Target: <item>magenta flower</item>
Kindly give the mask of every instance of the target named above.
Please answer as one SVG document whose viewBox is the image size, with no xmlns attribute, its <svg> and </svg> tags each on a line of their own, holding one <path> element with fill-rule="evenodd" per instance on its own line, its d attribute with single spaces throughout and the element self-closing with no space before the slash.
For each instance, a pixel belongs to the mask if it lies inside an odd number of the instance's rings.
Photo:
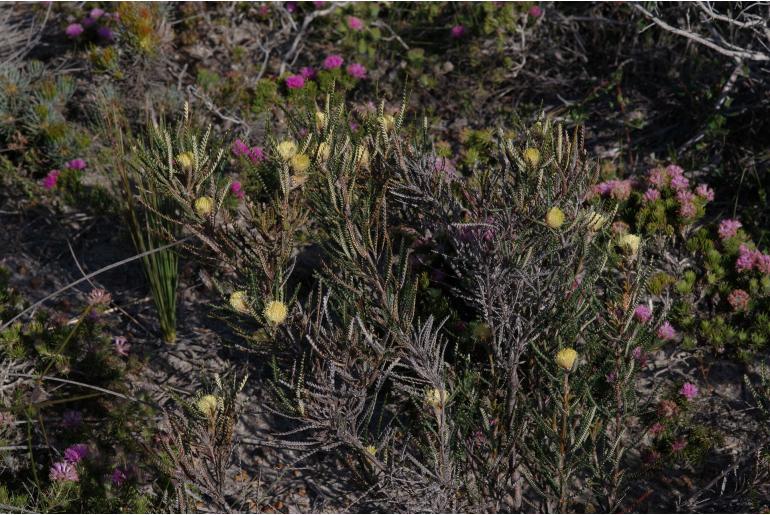
<svg viewBox="0 0 770 515">
<path fill-rule="evenodd" d="M 249 157 L 253 163 L 257 163 L 263 161 L 265 158 L 264 151 L 262 147 L 252 147 L 249 152 Z"/>
<path fill-rule="evenodd" d="M 685 219 L 689 219 L 695 217 L 697 213 L 697 208 L 692 201 L 687 201 L 680 204 L 679 211 L 680 216 Z"/>
<path fill-rule="evenodd" d="M 681 438 L 675 441 L 671 444 L 671 448 L 672 452 L 676 453 L 682 451 L 687 445 L 687 441 Z"/>
<path fill-rule="evenodd" d="M 300 70 L 300 74 L 304 79 L 308 80 L 312 79 L 316 77 L 316 72 L 314 68 L 310 67 L 302 67 Z"/>
<path fill-rule="evenodd" d="M 82 170 L 86 168 L 87 164 L 85 160 L 78 158 L 79 159 L 74 159 L 70 161 L 65 164 L 66 168 L 73 170 Z"/>
<path fill-rule="evenodd" d="M 719 227 L 718 231 L 719 237 L 723 240 L 733 237 L 737 234 L 737 230 L 742 227 L 741 222 L 735 219 L 726 219 L 721 221 Z"/>
<path fill-rule="evenodd" d="M 680 191 L 685 189 L 689 187 L 689 180 L 682 175 L 672 175 L 671 177 L 670 186 L 675 190 Z"/>
<path fill-rule="evenodd" d="M 672 179 L 676 177 L 680 177 L 683 175 L 684 171 L 682 168 L 677 165 L 672 164 L 666 167 L 666 172 Z"/>
<path fill-rule="evenodd" d="M 770 275 L 770 255 L 766 254 L 760 254 L 758 251 L 755 255 L 755 265 L 758 270 L 763 274 Z"/>
<path fill-rule="evenodd" d="M 460 39 L 461 38 L 465 35 L 466 31 L 465 27 L 462 25 L 457 25 L 453 27 L 452 26 L 450 33 L 452 38 L 456 39 Z"/>
<path fill-rule="evenodd" d="M 340 55 L 336 54 L 331 55 L 327 56 L 324 60 L 322 65 L 324 69 L 330 70 L 340 68 L 345 60 Z"/>
<path fill-rule="evenodd" d="M 89 12 L 89 17 L 95 20 L 100 18 L 101 17 L 105 14 L 105 10 L 98 8 L 94 8 Z"/>
<path fill-rule="evenodd" d="M 71 481 L 76 482 L 80 480 L 76 469 L 74 465 L 65 461 L 54 463 L 50 469 L 49 478 L 53 481 Z"/>
<path fill-rule="evenodd" d="M 297 9 L 297 2 L 287 2 L 285 3 L 285 7 L 286 11 L 290 13 L 294 13 Z"/>
<path fill-rule="evenodd" d="M 285 81 L 286 86 L 290 89 L 299 89 L 304 86 L 305 80 L 301 75 L 293 75 L 286 78 Z"/>
<path fill-rule="evenodd" d="M 659 434 L 664 431 L 664 427 L 660 422 L 656 422 L 651 426 L 649 430 L 652 435 L 656 435 Z"/>
<path fill-rule="evenodd" d="M 250 152 L 249 146 L 240 139 L 236 139 L 232 146 L 232 153 L 236 156 L 244 156 L 249 154 Z"/>
<path fill-rule="evenodd" d="M 317 1 L 313 1 L 315 8 L 319 9 L 323 7 L 326 3 L 326 1 L 322 0 L 315 0 Z"/>
<path fill-rule="evenodd" d="M 50 190 L 56 187 L 60 171 L 55 169 L 50 171 L 42 181 L 42 185 L 45 189 Z"/>
<path fill-rule="evenodd" d="M 128 470 L 123 467 L 117 466 L 113 471 L 111 478 L 112 483 L 117 487 L 121 487 L 128 479 Z"/>
<path fill-rule="evenodd" d="M 128 342 L 126 338 L 122 336 L 119 336 L 114 338 L 113 342 L 115 351 L 115 353 L 126 358 L 129 354 L 131 346 Z"/>
<path fill-rule="evenodd" d="M 593 193 L 607 198 L 608 196 L 617 200 L 626 200 L 629 198 L 633 184 L 631 180 L 620 180 L 615 179 L 607 181 L 598 184 L 593 187 Z"/>
<path fill-rule="evenodd" d="M 238 199 L 243 199 L 245 194 L 245 193 L 240 182 L 236 181 L 234 181 L 230 186 L 230 190 L 233 195 Z"/>
<path fill-rule="evenodd" d="M 661 195 L 659 190 L 652 188 L 648 189 L 647 189 L 643 195 L 643 200 L 646 202 L 650 202 L 654 201 L 659 200 Z"/>
<path fill-rule="evenodd" d="M 87 16 L 81 20 L 81 24 L 84 28 L 88 28 L 92 26 L 96 23 L 96 20 L 90 17 L 91 16 Z"/>
<path fill-rule="evenodd" d="M 652 311 L 647 305 L 641 304 L 635 308 L 633 316 L 639 323 L 645 324 L 651 319 Z"/>
<path fill-rule="evenodd" d="M 347 25 L 349 29 L 356 31 L 360 31 L 364 29 L 364 23 L 361 19 L 354 16 L 347 16 Z"/>
<path fill-rule="evenodd" d="M 366 77 L 367 72 L 366 68 L 362 65 L 357 63 L 353 63 L 348 65 L 346 69 L 347 73 L 351 76 L 358 79 L 362 79 Z"/>
<path fill-rule="evenodd" d="M 528 12 L 531 17 L 537 18 L 541 16 L 543 12 L 542 8 L 541 7 L 537 5 L 533 5 L 529 10 Z"/>
<path fill-rule="evenodd" d="M 696 194 L 700 197 L 710 202 L 714 200 L 715 196 L 714 192 L 708 185 L 704 184 L 699 184 L 696 188 Z"/>
<path fill-rule="evenodd" d="M 72 39 L 74 39 L 78 37 L 84 32 L 84 28 L 81 24 L 77 23 L 72 23 L 66 27 L 65 32 L 66 36 Z"/>
<path fill-rule="evenodd" d="M 684 397 L 689 401 L 693 399 L 698 395 L 699 391 L 698 387 L 694 384 L 689 382 L 685 382 L 680 390 L 680 394 Z"/>
<path fill-rule="evenodd" d="M 81 444 L 75 444 L 67 448 L 64 452 L 64 457 L 65 461 L 72 464 L 76 464 L 88 456 L 89 452 L 88 446 L 85 444 L 79 443 Z"/>
<path fill-rule="evenodd" d="M 648 174 L 648 182 L 653 186 L 657 188 L 661 188 L 667 185 L 669 177 L 666 171 L 660 168 L 655 168 L 650 170 Z"/>
<path fill-rule="evenodd" d="M 62 418 L 62 426 L 67 429 L 71 429 L 79 427 L 82 423 L 83 419 L 82 415 L 79 411 L 75 410 L 68 410 L 63 413 Z"/>
<path fill-rule="evenodd" d="M 672 325 L 666 320 L 658 329 L 657 333 L 657 337 L 663 340 L 670 341 L 676 339 L 678 334 Z"/>
<path fill-rule="evenodd" d="M 730 305 L 735 312 L 743 311 L 747 308 L 750 299 L 750 295 L 745 291 L 741 289 L 735 289 L 728 295 L 727 300 Z"/>
<path fill-rule="evenodd" d="M 739 256 L 736 261 L 736 271 L 741 272 L 751 270 L 754 266 L 756 258 L 756 253 L 747 246 L 745 244 L 741 244 L 739 248 Z"/>
</svg>

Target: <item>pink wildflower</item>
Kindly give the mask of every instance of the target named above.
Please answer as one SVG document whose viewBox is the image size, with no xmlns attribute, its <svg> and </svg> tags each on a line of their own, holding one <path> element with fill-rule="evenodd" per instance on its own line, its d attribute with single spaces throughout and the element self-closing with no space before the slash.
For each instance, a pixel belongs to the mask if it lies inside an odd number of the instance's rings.
<svg viewBox="0 0 770 515">
<path fill-rule="evenodd" d="M 718 231 L 719 237 L 723 240 L 733 237 L 737 234 L 737 230 L 742 227 L 741 222 L 735 219 L 726 219 L 721 221 L 719 227 Z"/>
<path fill-rule="evenodd" d="M 95 20 L 100 18 L 101 16 L 105 14 L 105 10 L 98 8 L 94 8 L 90 11 L 89 16 L 90 18 L 95 19 Z"/>
<path fill-rule="evenodd" d="M 647 305 L 641 304 L 635 308 L 633 316 L 639 323 L 645 324 L 651 319 L 652 311 Z"/>
<path fill-rule="evenodd" d="M 286 86 L 290 89 L 299 89 L 304 86 L 305 80 L 301 75 L 291 75 L 285 79 Z"/>
<path fill-rule="evenodd" d="M 658 329 L 657 333 L 657 337 L 663 340 L 670 341 L 676 339 L 677 333 L 673 326 L 666 320 Z"/>
<path fill-rule="evenodd" d="M 74 39 L 78 37 L 84 32 L 84 28 L 81 24 L 77 23 L 72 23 L 66 27 L 65 32 L 66 36 L 72 39 Z"/>
<path fill-rule="evenodd" d="M 316 77 L 316 72 L 314 68 L 305 66 L 307 67 L 302 67 L 300 70 L 300 74 L 304 79 L 308 80 L 312 79 Z"/>
<path fill-rule="evenodd" d="M 351 76 L 358 79 L 362 79 L 366 77 L 367 72 L 366 68 L 362 65 L 357 63 L 353 63 L 348 65 L 346 69 L 347 73 Z"/>
<path fill-rule="evenodd" d="M 666 172 L 672 179 L 676 177 L 682 177 L 684 172 L 682 168 L 677 165 L 672 164 L 666 167 Z"/>
<path fill-rule="evenodd" d="M 53 481 L 70 481 L 77 482 L 79 478 L 77 471 L 74 465 L 68 462 L 65 461 L 54 463 L 50 469 L 49 478 Z"/>
<path fill-rule="evenodd" d="M 728 295 L 727 300 L 730 305 L 735 312 L 743 311 L 747 308 L 750 299 L 750 295 L 745 291 L 741 289 L 735 289 Z"/>
<path fill-rule="evenodd" d="M 111 294 L 105 290 L 100 288 L 94 288 L 88 295 L 88 299 L 89 305 L 95 306 L 102 305 L 107 306 L 112 300 Z"/>
<path fill-rule="evenodd" d="M 453 27 L 452 26 L 450 33 L 452 38 L 456 39 L 460 39 L 461 38 L 465 35 L 466 31 L 465 27 L 462 25 L 457 25 Z"/>
<path fill-rule="evenodd" d="M 668 181 L 669 177 L 666 171 L 660 168 L 655 168 L 650 170 L 648 174 L 648 182 L 653 186 L 657 188 L 661 188 L 666 186 Z"/>
<path fill-rule="evenodd" d="M 656 435 L 659 434 L 664 431 L 664 427 L 660 422 L 656 422 L 651 426 L 649 430 L 652 435 Z"/>
<path fill-rule="evenodd" d="M 675 190 L 679 191 L 687 189 L 689 186 L 689 180 L 682 175 L 672 175 L 671 177 L 670 186 Z"/>
<path fill-rule="evenodd" d="M 680 394 L 684 397 L 689 401 L 693 399 L 698 395 L 699 391 L 698 387 L 694 384 L 689 382 L 685 382 L 680 390 Z"/>
<path fill-rule="evenodd" d="M 257 163 L 263 161 L 265 158 L 264 151 L 262 147 L 252 147 L 249 152 L 249 157 L 253 163 Z"/>
<path fill-rule="evenodd" d="M 78 158 L 79 159 L 74 159 L 70 161 L 65 164 L 66 168 L 73 170 L 82 170 L 86 168 L 87 164 L 85 160 Z"/>
<path fill-rule="evenodd" d="M 245 193 L 240 182 L 236 181 L 234 181 L 230 186 L 230 190 L 233 195 L 238 199 L 243 199 L 245 194 Z"/>
<path fill-rule="evenodd" d="M 128 357 L 131 346 L 128 342 L 126 338 L 122 336 L 119 336 L 114 338 L 113 342 L 115 351 L 119 356 Z"/>
<path fill-rule="evenodd" d="M 294 13 L 297 9 L 297 2 L 290 1 L 285 3 L 285 7 L 286 11 L 290 13 Z"/>
<path fill-rule="evenodd" d="M 676 453 L 682 451 L 687 445 L 687 443 L 685 439 L 681 438 L 676 440 L 671 444 L 671 448 L 672 452 Z"/>
<path fill-rule="evenodd" d="M 739 256 L 736 261 L 736 270 L 739 272 L 747 271 L 752 269 L 755 263 L 755 252 L 750 249 L 749 247 L 742 243 L 739 248 Z"/>
<path fill-rule="evenodd" d="M 72 464 L 76 464 L 78 463 L 88 456 L 89 452 L 88 446 L 85 444 L 79 443 L 81 444 L 76 444 L 69 447 L 64 451 L 64 457 L 65 461 Z"/>
<path fill-rule="evenodd" d="M 766 254 L 760 254 L 758 251 L 755 255 L 755 265 L 758 270 L 763 274 L 770 275 L 770 255 Z"/>
<path fill-rule="evenodd" d="M 653 188 L 649 188 L 651 189 L 646 190 L 643 196 L 643 200 L 646 202 L 650 202 L 654 201 L 659 200 L 661 195 L 659 190 Z"/>
<path fill-rule="evenodd" d="M 91 16 L 87 16 L 81 20 L 81 24 L 84 28 L 88 28 L 92 26 L 96 23 L 96 20 L 90 17 Z"/>
<path fill-rule="evenodd" d="M 354 16 L 347 16 L 347 25 L 349 29 L 356 31 L 360 31 L 364 29 L 364 23 L 361 19 Z"/>
<path fill-rule="evenodd" d="M 42 185 L 45 189 L 50 190 L 56 187 L 60 171 L 55 169 L 50 171 L 47 175 L 42 181 Z"/>
<path fill-rule="evenodd" d="M 528 13 L 531 17 L 536 18 L 540 17 L 542 15 L 543 11 L 541 7 L 537 5 L 534 5 L 529 9 Z"/>
<path fill-rule="evenodd" d="M 609 196 L 617 200 L 627 200 L 631 194 L 632 184 L 631 180 L 618 180 L 615 179 L 607 181 L 595 185 L 593 191 L 595 193 L 605 197 Z"/>
<path fill-rule="evenodd" d="M 249 154 L 250 150 L 247 144 L 240 139 L 236 139 L 232 146 L 232 153 L 236 156 L 244 156 Z"/>
<path fill-rule="evenodd" d="M 322 65 L 324 69 L 328 70 L 340 68 L 344 62 L 344 60 L 341 55 L 335 54 L 327 56 L 324 60 Z"/>
<path fill-rule="evenodd" d="M 715 196 L 714 191 L 708 185 L 704 184 L 699 184 L 696 189 L 696 194 L 700 197 L 710 202 L 714 200 Z"/>
</svg>

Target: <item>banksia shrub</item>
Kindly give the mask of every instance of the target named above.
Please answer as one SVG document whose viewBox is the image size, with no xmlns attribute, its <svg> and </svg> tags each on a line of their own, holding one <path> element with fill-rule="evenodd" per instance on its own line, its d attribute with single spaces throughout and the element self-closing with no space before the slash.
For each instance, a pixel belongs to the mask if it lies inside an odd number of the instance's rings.
<svg viewBox="0 0 770 515">
<path fill-rule="evenodd" d="M 634 319 L 645 274 L 644 241 L 634 234 L 621 241 L 609 231 L 615 212 L 588 202 L 597 171 L 583 149 L 582 130 L 569 133 L 545 119 L 511 137 L 499 137 L 485 167 L 467 178 L 440 168 L 426 129 L 405 130 L 403 110 L 389 123 L 382 109 L 363 119 L 360 130 L 352 131 L 344 104 L 328 101 L 321 117 L 314 112 L 293 115 L 294 134 L 268 143 L 266 157 L 253 171 L 265 188 L 232 207 L 223 207 L 231 186 L 219 151 L 186 115 L 179 130 L 164 137 L 175 150 L 183 140 L 196 156 L 193 170 L 159 169 L 150 177 L 178 206 L 184 217 L 177 221 L 207 245 L 207 254 L 232 271 L 233 283 L 222 295 L 222 310 L 246 338 L 273 354 L 273 397 L 268 408 L 284 431 L 266 438 L 266 444 L 293 449 L 305 455 L 334 452 L 353 469 L 369 493 L 359 504 L 402 511 L 572 510 L 578 505 L 618 510 L 625 494 L 624 469 L 638 406 L 633 382 L 640 367 L 633 350 L 652 345 L 654 325 Z M 205 195 L 212 200 L 212 211 L 204 218 L 193 207 Z M 300 262 L 310 248 L 319 258 L 310 275 Z"/>
</svg>

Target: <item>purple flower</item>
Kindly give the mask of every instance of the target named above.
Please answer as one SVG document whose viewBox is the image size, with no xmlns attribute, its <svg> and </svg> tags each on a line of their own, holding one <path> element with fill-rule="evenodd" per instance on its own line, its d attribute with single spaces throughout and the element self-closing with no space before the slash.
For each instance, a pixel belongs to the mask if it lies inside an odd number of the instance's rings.
<svg viewBox="0 0 770 515">
<path fill-rule="evenodd" d="M 123 467 L 117 466 L 113 471 L 111 478 L 112 483 L 117 487 L 121 487 L 128 479 L 129 474 L 127 469 Z"/>
<path fill-rule="evenodd" d="M 79 159 L 74 159 L 70 161 L 65 164 L 66 168 L 73 170 L 82 170 L 86 168 L 87 164 L 85 160 L 78 158 Z"/>
<path fill-rule="evenodd" d="M 452 38 L 456 39 L 460 39 L 461 38 L 465 35 L 466 31 L 465 27 L 462 25 L 457 25 L 453 27 L 452 26 L 450 33 Z"/>
<path fill-rule="evenodd" d="M 65 32 L 66 36 L 72 39 L 74 39 L 78 37 L 84 32 L 84 28 L 81 24 L 77 23 L 72 23 L 66 27 Z"/>
<path fill-rule="evenodd" d="M 745 290 L 739 289 L 735 289 L 728 295 L 727 300 L 731 306 L 733 310 L 737 312 L 745 310 L 748 306 L 750 296 Z"/>
<path fill-rule="evenodd" d="M 340 68 L 345 60 L 340 55 L 336 54 L 331 55 L 327 56 L 324 60 L 322 65 L 324 69 L 330 70 Z"/>
<path fill-rule="evenodd" d="M 56 187 L 60 171 L 55 169 L 50 171 L 42 181 L 42 185 L 45 189 L 50 190 Z"/>
<path fill-rule="evenodd" d="M 250 151 L 249 147 L 240 139 L 236 139 L 232 146 L 232 153 L 236 156 L 241 156 L 248 155 Z"/>
<path fill-rule="evenodd" d="M 742 227 L 741 222 L 736 219 L 726 219 L 721 221 L 718 230 L 719 237 L 723 240 L 733 237 L 737 234 L 737 230 Z"/>
<path fill-rule="evenodd" d="M 346 69 L 347 73 L 351 76 L 358 79 L 362 79 L 366 77 L 367 72 L 366 68 L 362 65 L 357 63 L 353 63 L 348 65 Z"/>
<path fill-rule="evenodd" d="M 689 382 L 685 382 L 680 390 L 680 394 L 688 400 L 688 401 L 693 399 L 698 395 L 699 391 L 698 387 L 696 385 Z"/>
<path fill-rule="evenodd" d="M 131 346 L 128 342 L 126 338 L 122 336 L 119 336 L 114 338 L 113 342 L 115 351 L 119 356 L 128 357 Z"/>
<path fill-rule="evenodd" d="M 249 157 L 253 163 L 261 162 L 265 159 L 263 147 L 252 147 L 249 152 Z"/>
<path fill-rule="evenodd" d="M 751 270 L 754 266 L 756 259 L 756 253 L 747 246 L 745 244 L 741 244 L 739 248 L 739 256 L 736 261 L 736 271 L 741 272 Z"/>
<path fill-rule="evenodd" d="M 96 23 L 96 20 L 90 17 L 91 16 L 87 16 L 81 20 L 81 25 L 86 28 L 88 28 L 92 26 Z"/>
<path fill-rule="evenodd" d="M 639 323 L 645 324 L 651 319 L 652 311 L 647 305 L 641 304 L 635 308 L 633 316 Z"/>
<path fill-rule="evenodd" d="M 347 16 L 347 25 L 349 29 L 356 31 L 360 31 L 364 29 L 364 23 L 361 19 L 354 16 Z"/>
<path fill-rule="evenodd" d="M 286 86 L 290 89 L 299 89 L 304 86 L 305 80 L 301 75 L 293 75 L 286 78 L 285 81 Z"/>
<path fill-rule="evenodd" d="M 67 448 L 64 452 L 64 457 L 65 461 L 72 464 L 76 464 L 88 456 L 89 452 L 88 446 L 85 444 L 79 443 L 81 444 L 75 444 Z"/>
<path fill-rule="evenodd" d="M 708 185 L 704 184 L 699 184 L 696 188 L 696 194 L 700 197 L 710 202 L 714 200 L 715 196 L 714 192 Z"/>
<path fill-rule="evenodd" d="M 632 180 L 620 180 L 614 179 L 600 183 L 593 187 L 593 193 L 604 197 L 608 196 L 617 200 L 627 200 L 630 195 L 632 187 Z"/>
<path fill-rule="evenodd" d="M 632 350 L 632 357 L 639 363 L 641 367 L 645 367 L 647 360 L 647 356 L 643 349 L 639 345 Z"/>
<path fill-rule="evenodd" d="M 294 13 L 297 9 L 297 3 L 295 2 L 287 2 L 286 1 L 285 6 L 286 11 L 290 13 Z"/>
<path fill-rule="evenodd" d="M 648 182 L 653 186 L 657 188 L 661 188 L 666 186 L 669 177 L 666 171 L 659 168 L 655 168 L 650 170 L 648 174 Z"/>
<path fill-rule="evenodd" d="M 770 255 L 766 254 L 762 254 L 756 251 L 755 256 L 755 263 L 754 263 L 756 267 L 761 273 L 765 274 L 770 275 Z"/>
<path fill-rule="evenodd" d="M 62 420 L 62 425 L 64 428 L 71 429 L 79 427 L 82 423 L 83 418 L 81 413 L 76 410 L 68 410 L 63 413 Z"/>
<path fill-rule="evenodd" d="M 110 42 L 114 42 L 114 35 L 111 29 L 105 26 L 102 26 L 97 29 L 97 34 L 99 38 L 105 41 Z"/>
<path fill-rule="evenodd" d="M 74 465 L 66 461 L 54 463 L 50 469 L 49 478 L 53 481 L 70 481 L 77 482 L 79 478 L 77 471 Z"/>
<path fill-rule="evenodd" d="M 99 19 L 101 16 L 105 14 L 105 10 L 98 8 L 94 8 L 89 12 L 89 17 L 95 20 Z"/>
<path fill-rule="evenodd" d="M 682 175 L 672 175 L 670 183 L 671 188 L 675 190 L 680 191 L 685 189 L 689 187 L 689 180 Z"/>
<path fill-rule="evenodd" d="M 541 16 L 543 12 L 542 8 L 541 7 L 537 5 L 533 5 L 528 11 L 529 15 L 535 18 L 537 18 Z"/>
<path fill-rule="evenodd" d="M 230 190 L 233 195 L 238 199 L 243 199 L 245 193 L 243 190 L 241 183 L 237 181 L 234 181 L 230 186 Z"/>
<path fill-rule="evenodd" d="M 643 200 L 646 202 L 650 202 L 654 201 L 659 200 L 661 195 L 659 190 L 652 188 L 651 188 L 647 190 L 646 191 L 643 196 Z"/>
<path fill-rule="evenodd" d="M 676 339 L 677 333 L 673 326 L 666 320 L 658 329 L 657 333 L 657 337 L 663 340 L 670 341 Z"/>
<path fill-rule="evenodd" d="M 314 68 L 310 67 L 302 67 L 300 70 L 300 74 L 304 79 L 308 80 L 312 79 L 316 77 L 316 72 Z"/>
</svg>

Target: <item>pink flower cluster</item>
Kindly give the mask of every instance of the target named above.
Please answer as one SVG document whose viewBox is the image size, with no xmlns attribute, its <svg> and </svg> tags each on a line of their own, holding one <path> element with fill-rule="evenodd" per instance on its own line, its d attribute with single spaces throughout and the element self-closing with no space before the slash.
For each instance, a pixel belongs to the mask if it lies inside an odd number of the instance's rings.
<svg viewBox="0 0 770 515">
<path fill-rule="evenodd" d="M 316 70 L 311 67 L 303 67 L 298 75 L 291 75 L 285 78 L 285 83 L 288 89 L 300 89 L 304 87 L 306 81 L 316 78 L 317 74 Z M 333 70 L 341 68 L 345 61 L 341 55 L 337 54 L 330 54 L 322 61 L 322 68 L 326 70 Z M 346 71 L 349 76 L 358 79 L 364 79 L 367 74 L 367 70 L 365 66 L 359 63 L 351 63 L 346 67 Z"/>
<path fill-rule="evenodd" d="M 347 24 L 348 28 L 354 31 L 362 31 L 365 27 L 363 20 L 354 16 L 347 16 Z"/>
<path fill-rule="evenodd" d="M 50 171 L 42 181 L 42 185 L 44 189 L 50 190 L 56 187 L 58 179 L 60 172 L 58 169 L 55 169 Z"/>
<path fill-rule="evenodd" d="M 681 388 L 680 393 L 685 399 L 689 401 L 693 399 L 698 395 L 699 391 L 698 387 L 694 384 L 689 382 L 685 382 Z"/>
<path fill-rule="evenodd" d="M 110 20 L 119 21 L 119 13 L 107 13 L 102 9 L 97 7 L 92 9 L 87 16 L 78 23 L 71 23 L 65 29 L 65 35 L 71 39 L 78 39 L 84 33 L 86 29 L 90 28 L 96 25 L 100 20 L 109 22 Z M 111 29 L 105 25 L 101 25 L 96 30 L 96 35 L 101 39 L 107 42 L 114 42 L 114 35 Z"/>
<path fill-rule="evenodd" d="M 119 356 L 127 357 L 129 354 L 131 346 L 128 342 L 126 337 L 119 336 L 114 338 L 113 342 L 115 351 Z"/>
<path fill-rule="evenodd" d="M 239 139 L 236 139 L 232 147 L 232 153 L 237 157 L 244 156 L 249 158 L 255 164 L 264 160 L 264 151 L 262 147 L 249 147 L 246 143 Z"/>
<path fill-rule="evenodd" d="M 645 324 L 651 319 L 652 315 L 652 311 L 647 305 L 641 304 L 635 308 L 633 316 L 639 323 Z"/>
<path fill-rule="evenodd" d="M 761 273 L 770 275 L 770 255 L 761 252 L 757 250 L 752 250 L 745 244 L 741 244 L 739 248 L 739 255 L 736 261 L 736 270 L 739 272 L 749 271 L 755 269 Z"/>
<path fill-rule="evenodd" d="M 721 221 L 719 226 L 718 231 L 719 236 L 723 241 L 729 238 L 733 237 L 737 234 L 737 230 L 741 228 L 742 226 L 741 222 L 735 219 L 726 219 Z"/>
<path fill-rule="evenodd" d="M 53 481 L 60 481 L 58 482 L 69 481 L 75 482 L 80 481 L 76 467 L 71 463 L 66 461 L 57 462 L 52 465 L 49 472 L 49 478 Z"/>
<path fill-rule="evenodd" d="M 696 196 L 687 189 L 678 189 L 676 193 L 676 197 L 679 204 L 679 214 L 682 218 L 689 219 L 694 217 L 697 213 L 697 207 L 694 201 L 695 201 Z M 673 185 L 673 178 L 672 180 L 672 187 Z"/>
<path fill-rule="evenodd" d="M 657 333 L 657 337 L 662 340 L 669 341 L 675 340 L 677 338 L 678 334 L 673 326 L 666 320 L 658 329 Z"/>
<path fill-rule="evenodd" d="M 285 79 L 285 85 L 290 89 L 300 89 L 304 86 L 305 82 L 305 78 L 301 75 L 291 75 Z"/>
<path fill-rule="evenodd" d="M 627 200 L 630 196 L 633 185 L 633 180 L 629 179 L 621 180 L 613 179 L 595 185 L 592 190 L 594 194 L 604 197 L 609 197 L 618 200 Z"/>
<path fill-rule="evenodd" d="M 238 199 L 243 199 L 245 195 L 245 191 L 243 189 L 242 184 L 238 181 L 234 181 L 230 186 L 230 190 L 233 195 Z"/>
<path fill-rule="evenodd" d="M 731 306 L 733 310 L 737 312 L 745 310 L 748 306 L 750 298 L 749 294 L 745 291 L 741 289 L 734 289 L 728 296 L 727 301 Z"/>
<path fill-rule="evenodd" d="M 88 446 L 85 444 L 79 443 L 81 444 L 75 444 L 67 448 L 64 452 L 64 458 L 66 462 L 74 464 L 78 463 L 88 456 L 89 452 Z"/>
</svg>

